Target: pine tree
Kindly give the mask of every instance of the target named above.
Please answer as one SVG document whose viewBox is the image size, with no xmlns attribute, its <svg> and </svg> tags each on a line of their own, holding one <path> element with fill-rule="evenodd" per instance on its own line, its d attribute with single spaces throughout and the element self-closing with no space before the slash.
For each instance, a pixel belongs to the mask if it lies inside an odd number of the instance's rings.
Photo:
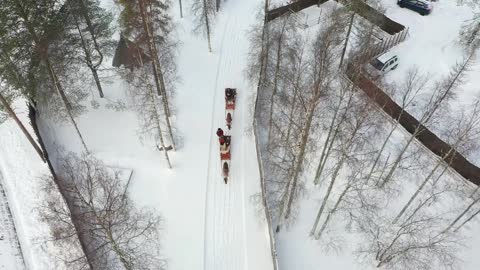
<svg viewBox="0 0 480 270">
<path fill-rule="evenodd" d="M 98 90 L 100 97 L 104 97 L 102 86 L 98 74 L 98 70 L 104 59 L 104 54 L 110 54 L 113 50 L 114 44 L 111 38 L 113 31 L 111 24 L 113 18 L 112 14 L 101 8 L 98 0 L 75 0 L 77 1 L 68 0 L 69 18 L 69 25 L 70 31 L 66 31 L 66 35 L 65 39 L 73 46 L 78 45 L 78 52 L 77 56 L 79 62 L 85 63 L 91 72 Z"/>
<path fill-rule="evenodd" d="M 171 19 L 168 14 L 171 2 L 163 0 L 118 0 L 118 2 L 123 8 L 121 15 L 120 22 L 125 36 L 133 41 L 137 45 L 148 52 L 151 62 L 152 73 L 157 93 L 161 100 L 165 117 L 165 122 L 167 126 L 167 131 L 173 148 L 175 151 L 175 140 L 173 132 L 173 128 L 170 120 L 171 114 L 171 105 L 170 98 L 173 94 L 174 83 L 176 78 L 176 69 L 174 57 L 174 47 L 175 43 L 170 36 L 172 29 Z"/>
<path fill-rule="evenodd" d="M 0 23 L 4 28 L 6 41 L 1 43 L 6 46 L 14 44 L 17 48 L 11 58 L 16 70 L 27 79 L 26 86 L 28 96 L 32 99 L 41 101 L 47 107 L 51 107 L 49 111 L 63 119 L 67 119 L 74 127 L 84 149 L 89 152 L 74 117 L 83 109 L 76 101 L 86 96 L 81 92 L 70 88 L 68 92 L 64 87 L 70 79 L 69 75 L 78 71 L 69 61 L 72 52 L 61 39 L 67 15 L 65 5 L 59 5 L 58 1 L 52 0 L 41 1 L 25 0 L 6 0 L 0 7 Z M 7 84 L 19 84 L 9 78 Z M 1 48 L 4 55 L 7 50 Z M 74 102 L 70 102 L 69 98 L 74 98 Z M 56 95 L 52 95 L 52 88 Z"/>
</svg>

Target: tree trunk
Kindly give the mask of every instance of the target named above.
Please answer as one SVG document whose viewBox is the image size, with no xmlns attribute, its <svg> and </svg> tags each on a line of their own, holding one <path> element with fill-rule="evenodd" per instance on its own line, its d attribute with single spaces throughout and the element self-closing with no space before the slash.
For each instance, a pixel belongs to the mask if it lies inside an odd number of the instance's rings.
<svg viewBox="0 0 480 270">
<path fill-rule="evenodd" d="M 337 135 L 339 130 L 339 125 L 344 121 L 342 121 L 337 125 L 335 129 L 334 128 L 338 113 L 340 111 L 341 105 L 343 102 L 345 92 L 343 92 L 340 100 L 337 107 L 335 109 L 334 114 L 332 118 L 324 145 L 322 149 L 322 152 L 320 156 L 320 160 L 318 165 L 317 168 L 314 180 L 314 184 L 317 185 L 319 182 L 320 177 L 323 171 L 325 163 L 329 156 L 331 150 L 333 146 L 334 139 L 335 139 Z M 342 113 L 342 120 L 344 119 L 344 115 Z M 332 137 L 332 133 L 333 131 L 333 135 Z"/>
<path fill-rule="evenodd" d="M 151 101 L 154 108 L 155 114 L 154 112 L 155 122 L 161 146 L 165 155 L 165 158 L 170 169 L 172 168 L 171 162 L 168 154 L 166 145 L 165 145 L 161 127 L 160 122 L 160 118 L 158 113 L 157 106 L 156 96 L 154 92 L 151 88 L 150 86 L 149 86 Z"/>
<path fill-rule="evenodd" d="M 314 114 L 316 107 L 316 103 L 315 100 L 309 109 L 307 116 L 307 120 L 301 139 L 300 152 L 298 156 L 297 163 L 291 183 L 291 190 L 287 193 L 288 201 L 286 205 L 285 218 L 287 220 L 290 214 L 291 207 L 296 190 L 296 188 L 300 172 L 303 166 L 303 162 L 305 158 L 306 151 L 306 147 L 310 133 L 310 130 L 313 119 Z"/>
<path fill-rule="evenodd" d="M 158 57 L 156 46 L 152 37 L 149 27 L 150 22 L 149 17 L 145 9 L 143 0 L 138 0 L 141 14 L 142 18 L 142 22 L 145 33 L 147 37 L 147 40 L 149 51 L 152 57 L 152 66 L 154 74 L 155 83 L 157 91 L 158 96 L 162 96 L 162 102 L 164 110 L 167 127 L 173 149 L 175 151 L 176 147 L 170 120 L 170 110 L 168 96 L 166 90 L 165 84 Z"/>
<path fill-rule="evenodd" d="M 182 4 L 182 0 L 179 0 L 179 5 L 180 13 L 180 17 L 183 18 L 183 13 Z"/>
<path fill-rule="evenodd" d="M 352 27 L 354 21 L 355 13 L 353 13 L 351 17 L 348 29 L 347 34 L 344 45 L 341 56 L 339 67 L 340 69 L 342 66 L 343 62 L 347 47 Z"/>
<path fill-rule="evenodd" d="M 295 91 L 294 94 L 291 107 L 290 106 L 289 120 L 290 118 L 289 123 L 287 127 L 287 132 L 285 140 L 285 144 L 288 145 L 289 145 L 290 141 L 290 137 L 292 129 L 293 121 L 290 119 L 293 119 L 294 114 L 295 110 L 295 106 L 298 94 L 298 92 L 297 90 L 293 90 Z"/>
<path fill-rule="evenodd" d="M 80 37 L 81 43 L 82 48 L 85 54 L 85 60 L 87 65 L 91 71 L 95 81 L 99 94 L 99 95 L 102 99 L 104 96 L 102 88 L 98 74 L 97 69 L 93 64 L 91 58 L 90 52 L 88 51 L 87 46 L 84 39 L 77 17 L 74 13 L 73 16 L 75 20 L 76 26 L 76 27 Z M 82 2 L 82 0 L 78 1 Z"/>
<path fill-rule="evenodd" d="M 84 0 L 78 0 L 81 8 L 82 17 L 83 16 L 85 20 L 87 25 L 87 29 L 88 29 L 94 43 L 95 50 L 96 50 L 99 55 L 100 58 L 97 64 L 95 62 L 94 67 L 96 71 L 103 61 L 103 55 L 100 49 L 95 33 L 94 28 L 90 19 L 90 14 L 89 16 L 88 11 L 83 1 Z"/>
<path fill-rule="evenodd" d="M 456 232 L 461 228 L 467 223 L 469 222 L 480 213 L 480 209 L 478 210 L 466 220 L 453 231 Z"/>
<path fill-rule="evenodd" d="M 398 119 L 391 129 L 389 133 L 383 143 L 373 163 L 365 182 L 368 183 L 372 176 L 378 162 L 379 162 L 385 148 L 391 137 L 393 133 L 397 128 L 399 124 Z"/>
<path fill-rule="evenodd" d="M 25 127 L 18 118 L 16 114 L 12 109 L 5 98 L 4 97 L 0 91 L 0 102 L 10 116 L 11 117 L 12 117 L 27 139 L 33 147 L 43 162 L 46 162 L 46 160 L 43 152 L 30 134 Z"/>
<path fill-rule="evenodd" d="M 479 198 L 475 199 L 472 203 L 470 203 L 466 209 L 458 216 L 457 217 L 442 233 L 444 233 L 451 229 L 470 209 L 477 203 L 480 201 L 480 195 Z"/>
<path fill-rule="evenodd" d="M 359 129 L 358 126 L 353 132 L 346 145 L 342 153 L 342 156 L 340 160 L 337 164 L 333 173 L 331 179 L 328 189 L 318 213 L 317 214 L 314 224 L 311 231 L 311 235 L 313 235 L 318 225 L 320 219 L 322 215 L 327 202 L 332 190 L 335 183 L 338 175 L 344 163 L 347 158 L 347 153 L 344 151 L 349 151 L 350 147 L 353 145 L 354 139 Z"/>
<path fill-rule="evenodd" d="M 446 158 L 450 156 L 453 151 L 454 147 L 451 147 L 449 151 L 441 158 L 443 159 L 438 160 L 436 165 L 435 166 L 421 184 L 413 195 L 412 195 L 407 203 L 402 209 L 392 222 L 393 224 L 397 223 L 400 218 L 410 206 L 411 204 L 416 198 L 423 189 L 428 182 L 433 176 L 437 169 L 442 165 Z"/>
<path fill-rule="evenodd" d="M 317 214 L 314 224 L 310 233 L 313 236 L 315 232 L 321 217 L 325 208 L 330 195 L 340 170 L 343 165 L 345 159 L 345 155 L 342 155 L 342 158 L 337 165 L 333 174 L 332 175 L 327 191 L 326 195 L 324 197 L 320 208 Z"/>
<path fill-rule="evenodd" d="M 353 85 L 351 91 L 350 89 L 350 94 L 348 100 L 346 104 L 345 110 L 336 126 L 334 125 L 335 123 L 336 115 L 340 109 L 343 101 L 345 92 L 342 94 L 341 99 L 335 112 L 334 119 L 332 119 L 331 126 L 329 129 L 335 127 L 333 134 L 328 135 L 322 151 L 319 164 L 317 168 L 315 177 L 314 184 L 317 185 L 320 179 L 320 178 L 330 154 L 336 137 L 340 131 L 340 127 L 345 120 L 346 120 L 346 116 L 354 94 Z M 330 129 L 329 132 L 330 134 Z M 328 143 L 328 148 L 327 146 Z M 326 146 L 326 151 L 325 149 Z"/>
<path fill-rule="evenodd" d="M 414 140 L 415 138 L 421 131 L 420 126 L 416 128 L 416 129 L 412 134 L 408 140 L 406 144 L 401 151 L 397 157 L 392 167 L 389 171 L 386 177 L 385 177 L 380 185 L 380 187 L 384 187 L 391 179 L 396 169 L 400 163 L 402 159 L 404 154 L 410 145 Z"/>
<path fill-rule="evenodd" d="M 45 60 L 49 74 L 50 77 L 54 85 L 57 92 L 60 96 L 63 103 L 66 108 L 67 114 L 69 119 L 74 127 L 84 149 L 88 155 L 89 151 L 82 135 L 75 120 L 71 111 L 71 105 L 68 100 L 60 84 L 58 81 L 56 74 L 54 72 L 47 55 L 47 57 Z"/>
<path fill-rule="evenodd" d="M 269 149 L 272 133 L 272 124 L 274 101 L 275 96 L 277 91 L 278 77 L 280 69 L 281 61 L 281 53 L 283 36 L 288 19 L 287 17 L 286 19 L 279 37 L 278 41 L 277 52 L 277 56 L 275 70 L 273 88 L 272 94 L 270 98 L 269 120 L 269 129 L 267 143 L 267 148 Z"/>
<path fill-rule="evenodd" d="M 344 196 L 345 196 L 352 185 L 350 183 L 344 190 L 340 196 L 339 197 L 332 210 L 330 210 L 320 230 L 316 236 L 315 237 L 316 240 L 319 240 L 321 237 L 329 222 L 331 217 L 336 211 L 338 207 L 342 201 Z M 314 233 L 315 229 L 315 227 L 312 231 L 312 235 Z"/>
<path fill-rule="evenodd" d="M 468 198 L 473 198 L 473 197 L 477 192 L 480 188 L 480 186 L 477 186 L 474 191 L 470 194 Z"/>
<path fill-rule="evenodd" d="M 211 40 L 210 25 L 209 19 L 208 12 L 207 0 L 203 0 L 204 8 L 205 23 L 206 29 L 207 38 L 208 44 L 209 52 L 212 52 Z"/>
</svg>

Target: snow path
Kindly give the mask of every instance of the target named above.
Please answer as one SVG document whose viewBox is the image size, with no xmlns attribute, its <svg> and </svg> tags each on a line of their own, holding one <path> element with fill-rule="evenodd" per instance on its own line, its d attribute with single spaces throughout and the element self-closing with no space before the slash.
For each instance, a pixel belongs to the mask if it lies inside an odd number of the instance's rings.
<svg viewBox="0 0 480 270">
<path fill-rule="evenodd" d="M 234 112 L 232 130 L 228 131 L 224 125 L 224 87 L 240 87 L 233 83 L 236 76 L 242 77 L 242 67 L 239 61 L 238 47 L 241 30 L 238 23 L 237 14 L 233 14 L 226 14 L 226 20 L 221 40 L 215 85 L 214 105 L 211 131 L 216 130 L 214 123 L 224 129 L 226 134 L 232 135 L 232 154 L 231 169 L 228 184 L 224 184 L 221 174 L 221 166 L 219 158 L 218 140 L 213 131 L 210 140 L 209 165 L 207 176 L 207 201 L 205 215 L 205 262 L 204 269 L 247 269 L 248 259 L 246 248 L 245 207 L 244 201 L 245 193 L 241 166 L 241 162 L 238 158 L 243 152 L 240 147 L 243 141 L 241 132 L 243 125 L 241 116 L 244 105 L 240 96 L 245 95 L 241 88 L 238 89 L 237 111 Z"/>
<path fill-rule="evenodd" d="M 249 116 L 248 101 L 252 90 L 244 77 L 248 46 L 246 39 L 246 33 L 252 22 L 244 18 L 253 18 L 251 10 L 243 6 L 255 7 L 256 1 L 228 1 L 221 11 L 222 16 L 218 18 L 217 31 L 221 34 L 218 56 L 218 61 L 214 86 L 213 105 L 209 155 L 209 167 L 207 173 L 207 192 L 206 190 L 204 269 L 223 270 L 272 269 L 271 256 L 264 256 L 267 260 L 266 264 L 256 259 L 250 261 L 249 253 L 254 245 L 263 246 L 264 242 L 250 242 L 246 239 L 252 239 L 251 231 L 248 226 L 249 210 L 252 206 L 246 189 L 247 179 L 251 179 L 259 185 L 258 168 L 255 163 L 246 162 L 249 148 L 256 149 L 252 141 L 244 139 L 249 136 L 245 131 L 251 126 L 252 122 Z M 218 127 L 222 128 L 227 135 L 232 135 L 231 151 L 232 155 L 228 184 L 225 184 L 221 175 L 221 163 L 219 157 L 219 149 L 218 138 L 214 132 Z M 225 110 L 224 91 L 225 87 L 237 88 L 236 109 L 233 116 L 232 130 L 228 130 L 225 126 Z"/>
</svg>

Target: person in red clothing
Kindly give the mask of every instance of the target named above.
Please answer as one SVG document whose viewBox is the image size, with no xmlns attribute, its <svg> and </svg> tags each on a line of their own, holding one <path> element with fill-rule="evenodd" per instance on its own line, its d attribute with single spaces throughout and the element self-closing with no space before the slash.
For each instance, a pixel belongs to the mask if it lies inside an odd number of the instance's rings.
<svg viewBox="0 0 480 270">
<path fill-rule="evenodd" d="M 221 146 L 222 145 L 225 144 L 225 140 L 223 136 L 219 138 L 219 142 Z"/>
<path fill-rule="evenodd" d="M 224 131 L 220 128 L 218 128 L 216 134 L 219 138 L 223 138 L 224 134 Z"/>
</svg>

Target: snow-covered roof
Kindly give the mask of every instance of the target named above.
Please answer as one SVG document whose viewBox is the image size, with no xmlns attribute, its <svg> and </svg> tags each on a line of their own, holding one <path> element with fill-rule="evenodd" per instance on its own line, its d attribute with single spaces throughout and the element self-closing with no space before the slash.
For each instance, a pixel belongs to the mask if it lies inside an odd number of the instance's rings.
<svg viewBox="0 0 480 270">
<path fill-rule="evenodd" d="M 387 52 L 377 57 L 377 58 L 380 62 L 385 63 L 393 57 L 397 55 L 389 51 L 387 51 Z"/>
</svg>

